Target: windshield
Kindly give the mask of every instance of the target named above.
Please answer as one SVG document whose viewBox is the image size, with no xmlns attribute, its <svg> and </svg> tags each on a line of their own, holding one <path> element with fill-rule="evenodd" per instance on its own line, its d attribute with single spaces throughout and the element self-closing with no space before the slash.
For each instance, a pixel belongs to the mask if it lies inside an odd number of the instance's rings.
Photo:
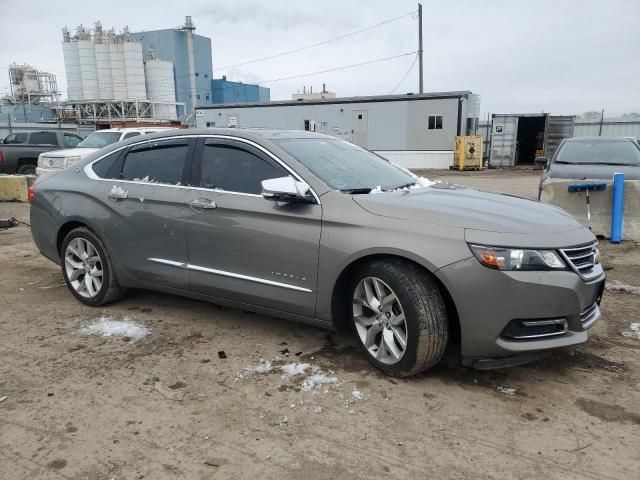
<svg viewBox="0 0 640 480">
<path fill-rule="evenodd" d="M 78 144 L 78 147 L 83 148 L 101 148 L 108 145 L 115 143 L 120 139 L 121 133 L 119 132 L 94 132 L 87 136 L 83 141 Z"/>
<path fill-rule="evenodd" d="M 307 138 L 305 139 L 289 139 L 275 141 L 279 146 L 302 164 L 332 189 L 350 193 L 367 193 L 374 189 L 388 190 L 416 184 L 416 177 L 378 156 L 358 146 L 338 139 Z"/>
<path fill-rule="evenodd" d="M 636 165 L 640 166 L 640 150 L 632 141 L 611 141 L 594 139 L 587 141 L 575 141 L 565 142 L 553 163 L 578 164 Z"/>
</svg>

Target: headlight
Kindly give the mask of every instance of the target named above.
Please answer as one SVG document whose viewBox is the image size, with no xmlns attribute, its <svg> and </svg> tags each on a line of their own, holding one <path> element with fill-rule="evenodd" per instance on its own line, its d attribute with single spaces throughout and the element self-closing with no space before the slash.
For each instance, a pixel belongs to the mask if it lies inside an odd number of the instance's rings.
<svg viewBox="0 0 640 480">
<path fill-rule="evenodd" d="M 67 167 L 73 165 L 77 163 L 81 160 L 81 156 L 71 156 L 73 157 L 68 157 L 66 158 L 65 167 Z"/>
<path fill-rule="evenodd" d="M 528 271 L 551 270 L 558 270 L 565 269 L 566 265 L 557 253 L 552 250 L 542 250 L 520 249 L 475 245 L 468 245 L 475 257 L 484 265 L 490 268 L 507 271 Z"/>
</svg>

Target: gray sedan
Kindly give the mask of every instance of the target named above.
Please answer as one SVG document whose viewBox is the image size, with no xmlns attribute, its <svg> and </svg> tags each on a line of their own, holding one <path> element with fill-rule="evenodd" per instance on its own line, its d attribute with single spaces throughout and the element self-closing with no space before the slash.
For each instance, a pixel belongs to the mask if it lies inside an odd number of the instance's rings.
<svg viewBox="0 0 640 480">
<path fill-rule="evenodd" d="M 561 209 L 520 198 L 446 184 L 428 182 L 355 145 L 329 136 L 297 131 L 208 129 L 158 133 L 104 148 L 67 170 L 40 178 L 30 192 L 32 235 L 41 252 L 59 265 L 71 293 L 82 303 L 96 307 L 118 299 L 129 288 L 144 288 L 191 297 L 330 328 L 349 326 L 372 365 L 391 375 L 410 376 L 438 363 L 451 339 L 458 344 L 465 364 L 488 369 L 530 361 L 549 349 L 586 342 L 588 329 L 600 318 L 599 304 L 605 277 L 599 262 L 596 240 L 592 233 Z"/>
</svg>

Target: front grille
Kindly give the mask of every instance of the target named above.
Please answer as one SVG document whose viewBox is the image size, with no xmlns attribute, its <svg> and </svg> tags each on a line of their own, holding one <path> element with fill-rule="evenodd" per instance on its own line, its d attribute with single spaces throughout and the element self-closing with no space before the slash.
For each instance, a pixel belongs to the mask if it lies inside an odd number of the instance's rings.
<svg viewBox="0 0 640 480">
<path fill-rule="evenodd" d="M 582 326 L 585 330 L 589 328 L 595 324 L 600 317 L 601 312 L 597 303 L 595 303 L 584 310 L 580 315 L 580 319 Z"/>
<path fill-rule="evenodd" d="M 567 262 L 568 262 L 572 269 L 582 276 L 587 278 L 594 270 L 597 259 L 597 242 L 592 243 L 592 244 L 584 246 L 560 249 L 560 251 Z"/>
</svg>

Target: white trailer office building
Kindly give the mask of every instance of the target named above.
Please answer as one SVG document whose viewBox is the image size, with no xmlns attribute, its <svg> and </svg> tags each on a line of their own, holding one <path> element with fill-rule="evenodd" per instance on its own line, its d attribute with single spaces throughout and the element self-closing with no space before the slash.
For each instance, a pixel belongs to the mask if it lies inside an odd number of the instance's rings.
<svg viewBox="0 0 640 480">
<path fill-rule="evenodd" d="M 319 132 L 345 139 L 373 151 L 406 168 L 419 169 L 447 169 L 453 164 L 453 153 L 456 135 L 473 135 L 477 133 L 480 107 L 480 96 L 468 91 L 417 94 L 352 97 L 314 100 L 278 101 L 263 103 L 209 105 L 196 107 L 197 127 L 249 127 L 283 129 L 295 129 Z"/>
</svg>

